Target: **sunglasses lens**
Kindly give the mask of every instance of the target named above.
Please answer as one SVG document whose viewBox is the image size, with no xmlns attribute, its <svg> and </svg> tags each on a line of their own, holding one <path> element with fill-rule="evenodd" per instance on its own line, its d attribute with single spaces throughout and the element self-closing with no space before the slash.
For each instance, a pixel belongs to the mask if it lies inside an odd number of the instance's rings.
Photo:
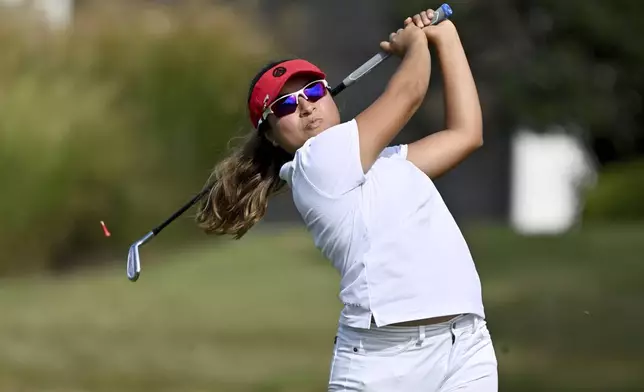
<svg viewBox="0 0 644 392">
<path fill-rule="evenodd" d="M 298 98 L 294 95 L 287 95 L 275 101 L 271 106 L 272 111 L 276 117 L 280 118 L 293 113 L 296 111 L 298 104 Z M 327 92 L 326 85 L 322 82 L 315 82 L 304 88 L 303 92 L 310 102 L 315 102 L 325 96 Z"/>
<path fill-rule="evenodd" d="M 275 116 L 279 118 L 293 113 L 295 112 L 298 104 L 297 100 L 295 96 L 287 96 L 280 99 L 273 104 L 272 109 Z"/>
<path fill-rule="evenodd" d="M 325 85 L 321 82 L 317 82 L 305 88 L 304 93 L 308 98 L 308 101 L 315 102 L 325 96 L 327 91 Z"/>
</svg>

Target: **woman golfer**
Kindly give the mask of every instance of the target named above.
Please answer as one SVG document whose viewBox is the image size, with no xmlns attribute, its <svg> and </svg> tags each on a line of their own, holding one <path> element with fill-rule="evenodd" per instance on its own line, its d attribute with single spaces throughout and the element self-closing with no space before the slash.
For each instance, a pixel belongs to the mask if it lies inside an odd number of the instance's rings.
<svg viewBox="0 0 644 392">
<path fill-rule="evenodd" d="M 390 35 L 389 41 L 381 43 L 382 49 L 403 59 L 380 97 L 352 120 L 342 123 L 337 106 L 329 92 L 324 72 L 305 60 L 298 59 L 269 64 L 252 80 L 248 102 L 250 118 L 255 129 L 245 144 L 216 166 L 212 192 L 199 208 L 198 223 L 208 233 L 242 236 L 265 214 L 268 198 L 288 184 L 295 203 L 316 245 L 341 275 L 339 296 L 344 304 L 339 321 L 330 374 L 328 391 L 497 391 L 497 360 L 486 324 L 479 277 L 464 238 L 431 180 L 451 169 L 482 145 L 482 118 L 476 88 L 457 30 L 450 20 L 431 27 L 432 9 L 406 19 L 404 28 Z M 409 144 L 387 147 L 423 103 L 430 77 L 430 44 L 438 54 L 443 75 L 446 100 L 446 129 Z"/>
</svg>

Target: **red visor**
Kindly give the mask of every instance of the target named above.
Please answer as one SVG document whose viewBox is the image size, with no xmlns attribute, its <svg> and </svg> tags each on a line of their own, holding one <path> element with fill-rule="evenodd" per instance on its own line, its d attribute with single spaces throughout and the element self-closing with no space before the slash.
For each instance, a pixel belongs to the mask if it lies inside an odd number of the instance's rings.
<svg viewBox="0 0 644 392">
<path fill-rule="evenodd" d="M 309 74 L 318 78 L 325 79 L 326 75 L 319 68 L 307 61 L 301 59 L 297 59 L 284 62 L 274 66 L 263 74 L 255 85 L 253 89 L 249 103 L 250 120 L 256 129 L 265 109 L 278 97 L 281 90 L 286 82 L 295 75 L 302 74 Z"/>
</svg>

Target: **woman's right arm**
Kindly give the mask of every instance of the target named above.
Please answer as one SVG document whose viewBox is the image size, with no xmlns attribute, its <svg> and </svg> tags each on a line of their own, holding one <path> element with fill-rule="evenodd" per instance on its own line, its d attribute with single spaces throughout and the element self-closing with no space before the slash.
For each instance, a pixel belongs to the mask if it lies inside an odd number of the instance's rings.
<svg viewBox="0 0 644 392">
<path fill-rule="evenodd" d="M 426 26 L 424 30 L 429 40 L 436 47 L 443 75 L 444 85 L 446 129 L 429 135 L 408 145 L 407 159 L 431 178 L 437 178 L 455 167 L 483 145 L 482 111 L 475 82 L 466 55 L 455 26 L 451 21 L 447 20 L 437 26 Z"/>
<path fill-rule="evenodd" d="M 382 49 L 402 57 L 402 62 L 388 83 L 386 89 L 378 99 L 356 117 L 358 128 L 360 155 L 363 172 L 367 172 L 381 153 L 406 124 L 419 108 L 423 101 L 428 88 L 430 75 L 430 54 L 425 33 L 408 19 L 405 23 L 405 28 L 390 36 L 390 41 L 381 43 Z"/>
</svg>

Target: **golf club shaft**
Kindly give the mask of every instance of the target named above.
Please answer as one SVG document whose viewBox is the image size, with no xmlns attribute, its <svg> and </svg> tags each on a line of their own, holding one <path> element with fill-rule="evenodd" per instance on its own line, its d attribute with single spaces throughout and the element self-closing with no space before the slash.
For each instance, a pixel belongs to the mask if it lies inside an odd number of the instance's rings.
<svg viewBox="0 0 644 392">
<path fill-rule="evenodd" d="M 180 216 L 210 192 L 212 184 L 205 187 L 188 202 L 162 223 L 132 245 L 130 249 L 127 268 L 128 278 L 134 282 L 138 279 L 140 268 L 140 262 L 138 252 L 138 248 L 156 236 L 166 227 Z M 348 76 L 337 86 L 331 90 L 331 95 L 335 96 L 351 85 L 359 80 L 391 56 L 385 52 L 380 52 L 366 62 L 354 71 Z M 448 4 L 443 4 L 434 12 L 434 17 L 430 24 L 435 25 L 448 18 L 452 15 L 452 11 Z"/>
<path fill-rule="evenodd" d="M 380 52 L 374 56 L 354 71 L 348 76 L 337 86 L 331 90 L 332 96 L 335 96 L 351 85 L 356 82 L 391 56 L 385 52 Z M 194 197 L 186 204 L 165 221 L 151 231 L 155 237 L 158 234 L 169 224 L 195 204 L 209 192 L 212 185 L 209 185 Z M 452 11 L 448 4 L 443 4 L 434 12 L 434 17 L 430 24 L 435 25 L 448 18 L 452 15 Z"/>
<path fill-rule="evenodd" d="M 205 188 L 199 193 L 194 196 L 191 200 L 178 210 L 161 224 L 152 230 L 153 236 L 155 236 L 163 230 L 164 228 L 181 215 L 201 199 L 209 192 L 213 185 L 210 185 Z"/>
</svg>

